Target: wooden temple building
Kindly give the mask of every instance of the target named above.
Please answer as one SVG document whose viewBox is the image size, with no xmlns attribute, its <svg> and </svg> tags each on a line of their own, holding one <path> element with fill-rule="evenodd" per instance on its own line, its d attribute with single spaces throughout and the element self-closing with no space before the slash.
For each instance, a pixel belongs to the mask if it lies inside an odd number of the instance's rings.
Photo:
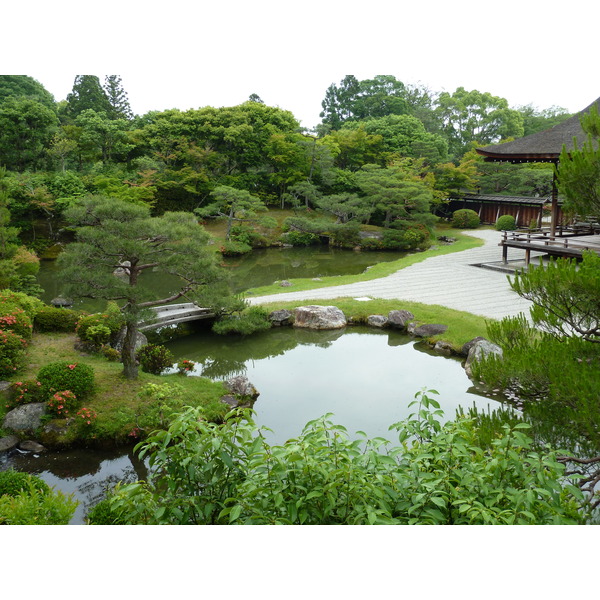
<svg viewBox="0 0 600 600">
<path fill-rule="evenodd" d="M 570 223 L 565 222 L 560 208 L 555 173 L 550 201 L 551 212 L 550 227 L 526 232 L 505 232 L 501 242 L 503 262 L 507 262 L 508 247 L 525 250 L 525 261 L 529 263 L 531 251 L 543 252 L 549 255 L 569 257 L 580 257 L 584 250 L 592 250 L 600 254 L 600 224 L 597 217 L 582 216 Z M 563 146 L 568 150 L 573 150 L 576 139 L 578 148 L 582 148 L 588 137 L 581 127 L 580 117 L 596 105 L 600 113 L 600 98 L 583 110 L 550 129 L 508 142 L 479 148 L 476 150 L 487 162 L 532 163 L 546 162 L 558 165 Z M 537 208 L 540 212 L 549 199 L 523 199 L 503 197 L 494 204 L 499 214 L 512 214 L 516 216 L 514 212 L 499 212 L 502 201 L 507 206 L 512 204 L 513 210 L 520 206 L 529 208 L 537 202 L 542 205 Z M 490 203 L 489 195 L 486 200 Z"/>
</svg>

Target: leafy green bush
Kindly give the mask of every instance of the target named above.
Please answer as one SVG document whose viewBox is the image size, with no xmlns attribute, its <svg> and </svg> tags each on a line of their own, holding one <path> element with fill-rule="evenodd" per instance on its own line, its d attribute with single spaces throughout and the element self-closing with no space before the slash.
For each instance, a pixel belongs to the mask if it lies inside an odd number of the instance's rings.
<svg viewBox="0 0 600 600">
<path fill-rule="evenodd" d="M 146 344 L 138 350 L 137 355 L 142 371 L 156 375 L 160 375 L 165 370 L 173 366 L 175 359 L 172 353 L 165 346 L 152 344 Z"/>
<path fill-rule="evenodd" d="M 40 332 L 70 332 L 74 331 L 81 314 L 74 310 L 63 308 L 59 308 L 51 306 L 45 306 L 36 313 L 34 321 L 34 328 Z"/>
<path fill-rule="evenodd" d="M 0 496 L 0 525 L 68 525 L 79 503 L 70 496 L 66 496 L 59 491 L 43 492 L 32 487 L 30 490 L 24 490 L 13 496 L 8 495 Z"/>
<path fill-rule="evenodd" d="M 50 491 L 48 484 L 38 477 L 30 474 L 16 471 L 12 469 L 4 471 L 0 471 L 0 496 L 5 495 L 14 496 L 23 491 L 28 491 L 32 488 L 40 491 L 45 494 Z"/>
<path fill-rule="evenodd" d="M 497 220 L 495 226 L 496 230 L 501 231 L 512 231 L 516 229 L 516 221 L 514 216 L 510 215 L 501 215 Z"/>
<path fill-rule="evenodd" d="M 124 318 L 118 306 L 113 302 L 109 302 L 105 312 L 82 316 L 79 320 L 76 327 L 76 332 L 81 340 L 95 343 L 89 333 L 89 329 L 100 326 L 107 327 L 110 331 L 111 339 L 119 333 L 124 323 Z"/>
<path fill-rule="evenodd" d="M 288 244 L 294 246 L 305 246 L 316 245 L 320 243 L 320 236 L 314 233 L 294 231 L 290 231 L 281 235 L 281 239 L 283 243 Z"/>
<path fill-rule="evenodd" d="M 69 363 L 65 361 L 60 361 L 45 365 L 38 372 L 37 379 L 40 381 L 43 392 L 48 398 L 57 392 L 61 392 L 67 390 L 73 392 L 78 399 L 82 400 L 88 397 L 94 391 L 95 387 L 94 371 L 92 367 L 83 363 Z"/>
<path fill-rule="evenodd" d="M 480 224 L 480 219 L 477 213 L 470 209 L 460 209 L 453 212 L 452 221 L 452 227 L 459 229 L 472 229 L 477 228 Z"/>
<path fill-rule="evenodd" d="M 388 229 L 384 230 L 381 242 L 382 249 L 391 250 L 409 250 L 417 248 L 424 248 L 429 246 L 429 232 L 425 227 L 421 226 L 407 228 L 402 230 L 392 229 Z"/>
<path fill-rule="evenodd" d="M 27 341 L 23 338 L 10 330 L 0 330 L 0 378 L 8 378 L 13 376 L 25 366 Z"/>
<path fill-rule="evenodd" d="M 103 345 L 100 350 L 102 354 L 108 361 L 113 362 L 117 362 L 121 361 L 121 353 L 117 350 L 107 345 Z"/>
<path fill-rule="evenodd" d="M 86 516 L 87 523 L 90 525 L 126 525 L 130 523 L 122 516 L 121 511 L 114 509 L 111 505 L 111 496 L 109 495 L 90 509 Z"/>
<path fill-rule="evenodd" d="M 111 499 L 111 507 L 130 523 L 151 524 L 567 524 L 583 523 L 588 515 L 577 510 L 585 502 L 581 490 L 563 480 L 564 468 L 552 450 L 536 451 L 524 430 L 527 424 L 506 425 L 486 450 L 479 447 L 473 421 L 463 418 L 442 425 L 443 414 L 437 402 L 424 393 L 417 394 L 417 411 L 406 420 L 391 427 L 398 433 L 398 446 L 380 438 L 351 441 L 344 427 L 333 425 L 326 416 L 308 423 L 299 437 L 279 446 L 270 446 L 247 412 L 232 412 L 221 426 L 203 419 L 199 409 L 189 409 L 175 417 L 167 431 L 157 431 L 135 448 L 141 459 L 148 458 L 152 468 L 146 481 L 120 487 Z"/>
<path fill-rule="evenodd" d="M 360 245 L 361 238 L 359 234 L 360 230 L 360 225 L 355 222 L 349 222 L 344 224 L 338 224 L 332 227 L 330 231 L 330 245 L 345 248 L 352 248 Z"/>
<path fill-rule="evenodd" d="M 223 256 L 237 256 L 241 255 L 246 254 L 252 251 L 252 247 L 249 245 L 241 242 L 229 240 L 224 242 L 220 249 Z"/>
<path fill-rule="evenodd" d="M 218 320 L 213 324 L 212 331 L 220 335 L 231 334 L 249 335 L 261 331 L 267 330 L 271 328 L 271 323 L 268 317 L 268 312 L 263 308 L 259 306 L 253 306 L 240 314 L 227 316 Z"/>
<path fill-rule="evenodd" d="M 383 249 L 383 243 L 381 239 L 368 237 L 361 240 L 360 245 L 363 250 L 370 250 L 377 251 Z"/>
</svg>

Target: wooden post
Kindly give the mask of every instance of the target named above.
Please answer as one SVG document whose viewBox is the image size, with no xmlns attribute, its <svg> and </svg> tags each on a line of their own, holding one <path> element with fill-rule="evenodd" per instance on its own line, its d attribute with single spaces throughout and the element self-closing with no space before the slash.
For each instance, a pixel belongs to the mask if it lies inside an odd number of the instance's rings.
<svg viewBox="0 0 600 600">
<path fill-rule="evenodd" d="M 555 238 L 557 224 L 558 218 L 558 198 L 557 181 L 556 168 L 553 173 L 552 190 L 552 199 L 551 222 L 551 229 L 550 233 L 551 239 Z"/>
</svg>

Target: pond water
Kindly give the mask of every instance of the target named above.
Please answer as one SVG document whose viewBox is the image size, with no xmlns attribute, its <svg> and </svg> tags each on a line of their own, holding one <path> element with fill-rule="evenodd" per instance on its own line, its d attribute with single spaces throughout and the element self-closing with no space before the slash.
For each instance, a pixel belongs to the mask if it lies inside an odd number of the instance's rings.
<svg viewBox="0 0 600 600">
<path fill-rule="evenodd" d="M 253 287 L 269 285 L 276 281 L 295 278 L 311 278 L 331 276 L 359 274 L 369 267 L 381 262 L 393 261 L 402 257 L 404 253 L 392 252 L 358 252 L 333 248 L 326 246 L 311 247 L 277 248 L 259 249 L 240 257 L 225 257 L 222 262 L 231 273 L 233 293 L 238 293 Z M 62 295 L 61 288 L 57 275 L 58 271 L 57 262 L 53 260 L 41 261 L 38 282 L 45 291 L 42 299 L 49 303 L 52 299 Z M 144 273 L 139 281 L 161 293 L 168 295 L 178 288 L 176 279 L 153 273 Z M 86 300 L 76 300 L 76 307 L 88 310 L 101 310 L 102 306 L 97 302 Z"/>
<path fill-rule="evenodd" d="M 332 422 L 346 426 L 351 437 L 359 429 L 370 437 L 381 436 L 395 442 L 393 432 L 387 431 L 390 425 L 406 418 L 416 409 L 408 406 L 422 388 L 435 389 L 447 419 L 453 418 L 458 407 L 467 408 L 474 405 L 484 410 L 497 407 L 500 399 L 487 396 L 483 390 L 477 389 L 466 375 L 459 360 L 435 355 L 422 343 L 394 331 L 382 331 L 364 327 L 349 328 L 335 331 L 311 331 L 289 328 L 274 329 L 248 338 L 218 336 L 202 332 L 166 343 L 178 360 L 188 359 L 198 363 L 192 376 L 202 375 L 217 380 L 243 373 L 261 393 L 254 406 L 256 423 L 272 429 L 264 434 L 271 444 L 279 444 L 299 435 L 306 422 L 332 412 Z M 50 484 L 67 493 L 73 493 L 81 503 L 72 523 L 82 523 L 88 508 L 100 499 L 104 489 L 120 479 L 133 480 L 145 477 L 145 466 L 133 456 L 129 448 L 107 452 L 83 450 L 38 455 L 13 455 L 0 464 L 0 469 L 11 467 L 38 474 Z"/>
</svg>

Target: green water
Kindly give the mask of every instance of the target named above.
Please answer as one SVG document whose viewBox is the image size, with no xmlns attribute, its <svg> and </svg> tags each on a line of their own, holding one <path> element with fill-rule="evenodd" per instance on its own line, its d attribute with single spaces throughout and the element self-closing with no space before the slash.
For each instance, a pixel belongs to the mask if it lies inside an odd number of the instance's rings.
<svg viewBox="0 0 600 600">
<path fill-rule="evenodd" d="M 435 389 L 447 419 L 453 419 L 458 407 L 468 408 L 474 404 L 484 409 L 489 405 L 498 406 L 497 401 L 486 396 L 466 375 L 460 361 L 435 354 L 413 338 L 394 331 L 384 331 L 363 327 L 348 327 L 344 330 L 318 331 L 290 328 L 275 329 L 246 338 L 235 336 L 216 336 L 207 332 L 184 337 L 166 344 L 178 360 L 187 359 L 198 363 L 194 375 L 202 375 L 216 380 L 244 374 L 261 393 L 254 406 L 257 422 L 273 430 L 267 437 L 271 443 L 281 443 L 300 434 L 302 427 L 309 421 L 327 413 L 334 413 L 333 421 L 346 427 L 351 434 L 361 429 L 370 436 L 388 437 L 391 424 L 406 418 L 416 409 L 408 407 L 415 394 L 424 388 Z"/>
<path fill-rule="evenodd" d="M 321 246 L 306 248 L 277 248 L 259 249 L 245 256 L 224 258 L 222 263 L 230 273 L 232 292 L 239 293 L 253 287 L 268 285 L 280 280 L 298 278 L 311 278 L 341 275 L 359 274 L 369 267 L 381 262 L 397 260 L 404 254 L 395 252 L 358 252 Z M 42 261 L 37 281 L 45 291 L 42 299 L 46 302 L 63 295 L 58 276 L 58 268 L 55 260 Z M 159 294 L 167 296 L 178 288 L 177 278 L 151 273 L 144 273 L 140 278 L 140 283 L 156 290 Z M 103 304 L 98 301 L 75 299 L 75 307 L 90 311 L 102 310 Z"/>
</svg>

